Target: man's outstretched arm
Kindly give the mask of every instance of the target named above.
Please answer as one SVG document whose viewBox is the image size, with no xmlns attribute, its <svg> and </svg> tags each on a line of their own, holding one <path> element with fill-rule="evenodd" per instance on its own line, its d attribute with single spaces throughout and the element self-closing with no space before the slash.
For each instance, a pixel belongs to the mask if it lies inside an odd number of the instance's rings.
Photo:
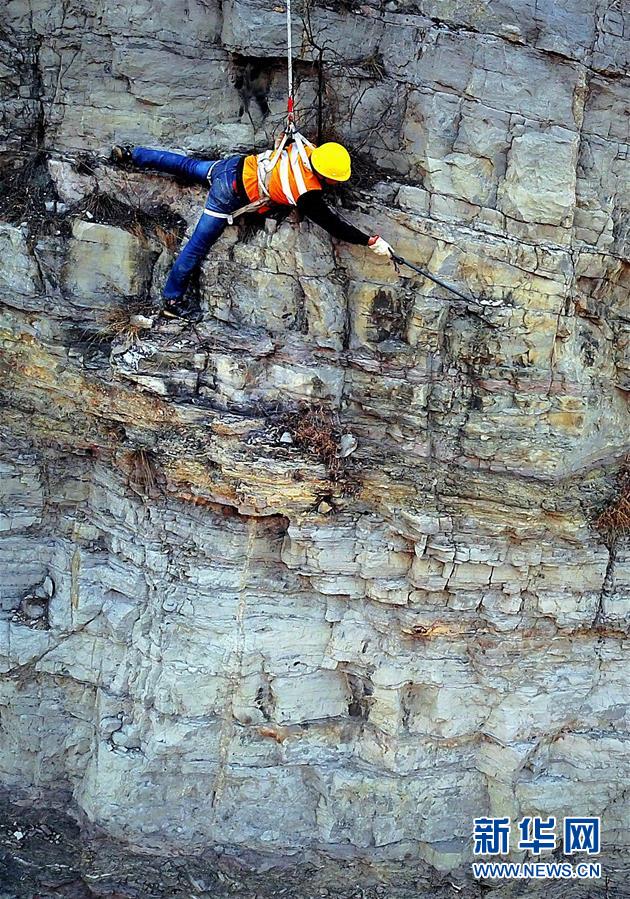
<svg viewBox="0 0 630 899">
<path fill-rule="evenodd" d="M 354 244 L 368 246 L 376 251 L 377 240 L 388 246 L 379 236 L 371 237 L 355 227 L 345 222 L 331 210 L 325 202 L 321 190 L 312 190 L 303 194 L 298 198 L 297 205 L 299 212 L 317 224 L 338 240 Z M 390 255 L 384 253 L 380 251 L 382 255 Z"/>
</svg>

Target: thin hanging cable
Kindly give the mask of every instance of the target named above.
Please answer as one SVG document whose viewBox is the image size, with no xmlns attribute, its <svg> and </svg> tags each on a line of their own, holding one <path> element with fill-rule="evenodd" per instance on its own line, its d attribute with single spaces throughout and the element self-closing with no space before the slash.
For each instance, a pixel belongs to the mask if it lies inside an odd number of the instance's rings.
<svg viewBox="0 0 630 899">
<path fill-rule="evenodd" d="M 294 110 L 293 77 L 292 51 L 291 6 L 291 0 L 286 0 L 287 41 L 288 78 L 288 101 L 287 124 L 288 129 L 292 131 L 294 124 Z"/>
</svg>

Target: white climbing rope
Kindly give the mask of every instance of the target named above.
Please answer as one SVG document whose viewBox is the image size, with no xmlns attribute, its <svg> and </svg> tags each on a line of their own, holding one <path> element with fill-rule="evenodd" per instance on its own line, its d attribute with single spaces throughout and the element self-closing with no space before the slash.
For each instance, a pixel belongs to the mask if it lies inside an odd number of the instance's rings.
<svg viewBox="0 0 630 899">
<path fill-rule="evenodd" d="M 287 130 L 294 131 L 294 99 L 293 76 L 292 53 L 291 0 L 286 0 L 287 41 L 287 59 L 288 69 L 287 73 L 288 79 L 288 97 L 287 120 Z"/>
</svg>

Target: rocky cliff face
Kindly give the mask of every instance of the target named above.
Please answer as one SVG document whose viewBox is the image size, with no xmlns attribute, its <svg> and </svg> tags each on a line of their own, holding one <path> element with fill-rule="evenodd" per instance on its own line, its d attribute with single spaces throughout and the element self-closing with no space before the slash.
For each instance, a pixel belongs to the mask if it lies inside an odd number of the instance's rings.
<svg viewBox="0 0 630 899">
<path fill-rule="evenodd" d="M 9 0 L 2 9 L 0 78 L 2 431 L 0 773 L 11 790 L 66 797 L 112 834 L 143 846 L 194 849 L 212 842 L 280 852 L 306 847 L 353 855 L 420 858 L 453 869 L 470 855 L 473 816 L 601 814 L 606 848 L 627 841 L 628 725 L 627 628 L 630 605 L 630 563 L 624 539 L 622 462 L 628 435 L 628 26 L 619 3 L 587 2 L 338 2 L 300 10 L 294 28 L 303 131 L 346 140 L 357 152 L 357 186 L 342 197 L 350 219 L 385 237 L 406 257 L 492 303 L 477 316 L 421 277 L 411 277 L 291 216 L 227 230 L 205 265 L 199 287 L 205 319 L 195 328 L 163 323 L 144 331 L 132 314 L 150 314 L 181 236 L 197 219 L 205 195 L 161 176 L 113 168 L 104 157 L 113 140 L 185 149 L 211 156 L 268 144 L 285 110 L 284 12 L 266 0 L 155 2 Z M 344 433 L 359 441 L 354 454 L 339 458 Z"/>
</svg>

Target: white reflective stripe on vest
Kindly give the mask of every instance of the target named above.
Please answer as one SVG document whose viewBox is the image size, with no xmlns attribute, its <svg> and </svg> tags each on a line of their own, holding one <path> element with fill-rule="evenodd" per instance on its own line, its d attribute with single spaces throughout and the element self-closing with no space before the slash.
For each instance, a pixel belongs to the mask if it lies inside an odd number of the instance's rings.
<svg viewBox="0 0 630 899">
<path fill-rule="evenodd" d="M 296 205 L 296 199 L 293 194 L 291 187 L 289 178 L 290 162 L 289 151 L 284 150 L 280 158 L 280 163 L 279 174 L 283 192 L 286 199 L 291 205 Z"/>
<path fill-rule="evenodd" d="M 299 148 L 295 144 L 291 147 L 290 154 L 290 160 L 291 166 L 296 183 L 298 194 L 298 197 L 307 192 L 308 189 L 304 180 L 300 164 Z"/>
</svg>

